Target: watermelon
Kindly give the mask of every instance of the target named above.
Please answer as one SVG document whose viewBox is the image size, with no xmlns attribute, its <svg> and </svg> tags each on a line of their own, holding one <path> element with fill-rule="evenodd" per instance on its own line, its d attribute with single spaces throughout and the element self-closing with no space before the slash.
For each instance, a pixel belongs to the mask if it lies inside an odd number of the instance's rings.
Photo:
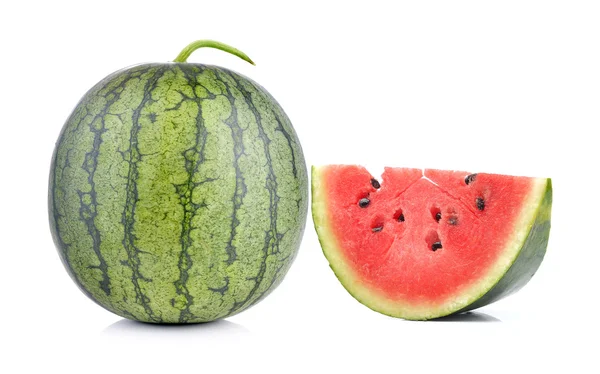
<svg viewBox="0 0 600 374">
<path fill-rule="evenodd" d="M 542 262 L 549 238 L 552 197 L 551 179 L 455 171 L 400 168 L 385 168 L 381 181 L 373 177 L 364 167 L 355 165 L 328 165 L 312 168 L 312 210 L 314 225 L 324 253 L 332 269 L 345 289 L 364 305 L 383 314 L 413 320 L 426 320 L 475 309 L 493 302 L 517 291 L 529 281 Z"/>
<path fill-rule="evenodd" d="M 307 170 L 301 146 L 293 126 L 281 107 L 265 89 L 248 78 L 225 68 L 185 62 L 190 53 L 198 47 L 215 47 L 252 62 L 245 54 L 229 46 L 214 41 L 200 41 L 190 44 L 173 62 L 142 64 L 118 71 L 104 78 L 84 95 L 64 125 L 53 154 L 49 185 L 49 216 L 51 232 L 60 257 L 71 277 L 84 293 L 104 308 L 125 318 L 152 323 L 199 323 L 232 316 L 256 304 L 280 284 L 297 254 L 306 221 L 308 192 Z"/>
</svg>

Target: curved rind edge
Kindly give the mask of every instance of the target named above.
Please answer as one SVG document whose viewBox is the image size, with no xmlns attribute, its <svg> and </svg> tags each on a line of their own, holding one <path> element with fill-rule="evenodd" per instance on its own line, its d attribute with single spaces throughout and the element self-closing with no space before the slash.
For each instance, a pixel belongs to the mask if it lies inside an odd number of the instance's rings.
<svg viewBox="0 0 600 374">
<path fill-rule="evenodd" d="M 342 285 L 357 301 L 371 309 L 385 315 L 411 320 L 428 320 L 466 311 L 481 307 L 516 292 L 528 282 L 539 267 L 546 251 L 550 227 L 550 217 L 552 201 L 552 187 L 550 178 L 535 178 L 534 185 L 515 224 L 516 230 L 512 240 L 502 252 L 503 254 L 485 277 L 465 291 L 460 292 L 460 297 L 448 301 L 440 306 L 428 305 L 416 305 L 391 300 L 377 290 L 366 285 L 346 262 L 340 249 L 339 244 L 330 226 L 328 214 L 325 180 L 322 174 L 328 166 L 311 166 L 311 205 L 314 226 L 324 254 L 328 261 L 330 267 Z"/>
<path fill-rule="evenodd" d="M 552 190 L 551 178 L 546 179 L 546 186 L 543 196 L 534 216 L 533 223 L 527 226 L 529 229 L 527 237 L 512 264 L 493 287 L 471 304 L 460 310 L 454 313 L 459 313 L 479 308 L 499 300 L 516 292 L 528 283 L 537 271 L 540 266 L 545 255 L 548 243 L 551 224 Z"/>
</svg>

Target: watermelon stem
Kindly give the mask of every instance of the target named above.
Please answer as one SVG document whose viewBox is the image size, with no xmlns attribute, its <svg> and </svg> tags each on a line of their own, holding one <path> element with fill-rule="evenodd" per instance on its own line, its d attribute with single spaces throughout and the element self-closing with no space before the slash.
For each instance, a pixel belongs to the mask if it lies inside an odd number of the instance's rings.
<svg viewBox="0 0 600 374">
<path fill-rule="evenodd" d="M 248 62 L 253 65 L 255 64 L 246 54 L 239 50 L 229 45 L 212 40 L 198 40 L 191 43 L 183 49 L 177 57 L 172 61 L 174 62 L 183 63 L 187 62 L 187 58 L 198 48 L 207 47 L 218 49 L 232 54 Z"/>
</svg>

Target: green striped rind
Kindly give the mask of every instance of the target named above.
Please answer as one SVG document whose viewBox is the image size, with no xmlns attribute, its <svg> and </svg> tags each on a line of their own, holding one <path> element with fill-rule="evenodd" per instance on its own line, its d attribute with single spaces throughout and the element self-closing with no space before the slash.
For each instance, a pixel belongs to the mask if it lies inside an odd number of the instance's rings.
<svg viewBox="0 0 600 374">
<path fill-rule="evenodd" d="M 514 233 L 497 261 L 489 270 L 487 274 L 468 288 L 441 304 L 425 304 L 417 305 L 398 300 L 391 300 L 377 290 L 366 285 L 347 261 L 340 247 L 340 238 L 336 237 L 331 227 L 331 221 L 327 198 L 327 187 L 324 177 L 327 167 L 319 167 L 313 166 L 311 179 L 313 220 L 323 252 L 337 278 L 347 291 L 362 304 L 376 311 L 390 316 L 413 320 L 424 320 L 437 318 L 478 308 L 498 300 L 517 291 L 527 283 L 538 269 L 545 254 L 549 236 L 552 199 L 551 179 L 537 178 L 516 220 Z"/>
<path fill-rule="evenodd" d="M 296 255 L 305 225 L 308 187 L 306 166 L 298 138 L 287 116 L 274 99 L 260 86 L 239 74 L 219 67 L 182 63 L 140 65 L 114 73 L 100 82 L 85 95 L 63 127 L 52 160 L 49 189 L 49 211 L 51 231 L 60 256 L 71 277 L 88 296 L 108 310 L 127 318 L 156 323 L 192 323 L 209 321 L 233 315 L 258 302 L 280 283 Z"/>
<path fill-rule="evenodd" d="M 527 226 L 528 232 L 527 236 L 517 256 L 508 269 L 494 286 L 468 306 L 457 312 L 462 312 L 475 309 L 489 304 L 516 292 L 529 282 L 541 264 L 545 254 L 548 243 L 551 224 L 552 190 L 552 184 L 550 179 L 546 179 L 545 190 L 542 196 L 541 202 L 534 214 L 533 222 Z"/>
</svg>

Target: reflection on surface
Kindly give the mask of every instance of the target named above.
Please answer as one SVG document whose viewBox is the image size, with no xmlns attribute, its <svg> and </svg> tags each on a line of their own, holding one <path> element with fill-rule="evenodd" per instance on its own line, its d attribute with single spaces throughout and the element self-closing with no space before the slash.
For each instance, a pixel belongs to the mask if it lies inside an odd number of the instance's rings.
<svg viewBox="0 0 600 374">
<path fill-rule="evenodd" d="M 452 315 L 431 320 L 435 322 L 503 322 L 497 318 L 481 312 L 476 312 L 470 311 L 459 314 Z"/>
</svg>

